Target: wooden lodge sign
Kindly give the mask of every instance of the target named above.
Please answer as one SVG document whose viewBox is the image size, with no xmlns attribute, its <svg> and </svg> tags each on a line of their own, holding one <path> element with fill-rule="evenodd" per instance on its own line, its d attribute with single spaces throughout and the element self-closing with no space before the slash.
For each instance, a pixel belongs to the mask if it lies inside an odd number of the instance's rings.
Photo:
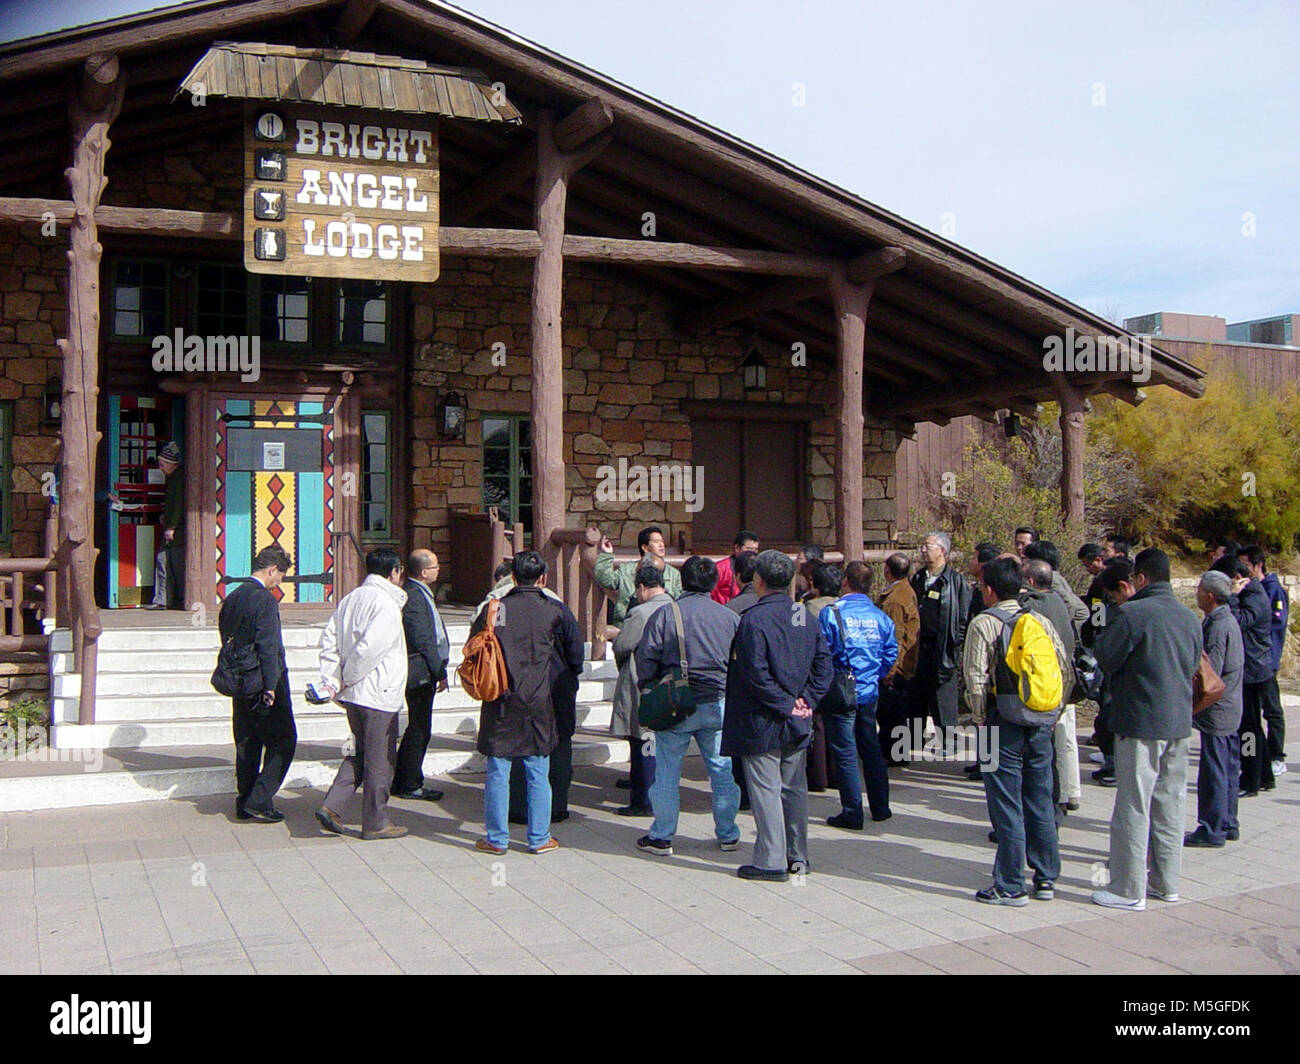
<svg viewBox="0 0 1300 1064">
<path fill-rule="evenodd" d="M 439 182 L 437 128 L 430 120 L 414 125 L 423 116 L 282 104 L 260 104 L 247 110 L 245 124 L 244 261 L 247 270 L 258 273 L 432 282 L 439 276 Z"/>
</svg>

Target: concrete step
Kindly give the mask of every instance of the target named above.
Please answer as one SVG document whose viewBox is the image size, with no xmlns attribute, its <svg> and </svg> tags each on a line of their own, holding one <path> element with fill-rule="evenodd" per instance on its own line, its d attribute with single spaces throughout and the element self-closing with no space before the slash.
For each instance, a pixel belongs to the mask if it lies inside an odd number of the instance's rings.
<svg viewBox="0 0 1300 1064">
<path fill-rule="evenodd" d="M 220 645 L 219 633 L 214 623 L 204 626 L 108 628 L 102 633 L 98 641 L 100 654 L 110 651 L 138 651 L 144 647 L 151 650 L 208 649 L 215 655 Z M 309 625 L 286 625 L 281 629 L 285 647 L 315 647 L 319 645 L 323 624 Z M 50 635 L 50 651 L 56 653 L 72 651 L 71 630 L 60 628 Z M 448 636 L 453 645 L 462 645 L 469 637 L 469 624 L 462 622 L 447 623 Z"/>
<path fill-rule="evenodd" d="M 211 687 L 211 666 L 205 672 L 157 672 L 99 673 L 96 684 L 96 720 L 150 719 L 168 713 L 167 704 L 176 699 L 205 696 L 218 702 L 225 701 L 227 711 L 230 704 Z M 319 672 L 315 669 L 294 669 L 291 665 L 288 684 L 296 703 L 302 700 L 307 684 L 318 682 Z M 603 679 L 583 680 L 580 684 L 579 699 L 611 698 L 616 677 Z M 56 674 L 53 678 L 52 695 L 59 699 L 75 699 L 79 694 L 80 674 Z M 453 685 L 437 698 L 447 704 L 478 704 L 458 685 Z M 147 711 L 136 710 L 136 703 L 156 703 L 161 699 L 162 703 Z"/>
<path fill-rule="evenodd" d="M 0 762 L 0 813 L 33 810 L 110 805 L 235 793 L 233 753 L 228 740 L 224 745 L 182 746 L 148 751 L 111 749 L 94 760 L 79 761 L 57 751 L 37 751 L 20 762 Z M 484 759 L 474 750 L 472 739 L 458 736 L 434 738 L 424 761 L 425 776 L 480 775 L 484 772 Z M 302 743 L 285 782 L 284 789 L 325 789 L 331 784 L 341 760 L 336 750 Z M 573 762 L 576 767 L 626 763 L 629 756 L 627 741 L 580 732 L 574 737 Z"/>
<path fill-rule="evenodd" d="M 218 746 L 231 741 L 231 722 L 229 701 L 214 712 L 206 700 L 176 698 L 162 704 L 171 711 L 154 718 L 133 718 L 114 721 L 100 719 L 93 725 L 62 723 L 54 728 L 53 745 L 57 750 L 94 749 L 151 749 L 176 746 Z M 339 708 L 304 706 L 295 709 L 295 720 L 300 742 L 340 744 L 349 736 L 346 714 Z M 434 735 L 473 734 L 477 731 L 480 707 L 476 705 L 434 710 L 432 725 Z M 608 728 L 612 714 L 612 702 L 593 699 L 578 704 L 577 717 L 580 726 L 590 728 Z M 406 714 L 402 713 L 398 728 L 404 728 Z M 191 710 L 190 715 L 182 715 L 181 709 Z"/>
</svg>

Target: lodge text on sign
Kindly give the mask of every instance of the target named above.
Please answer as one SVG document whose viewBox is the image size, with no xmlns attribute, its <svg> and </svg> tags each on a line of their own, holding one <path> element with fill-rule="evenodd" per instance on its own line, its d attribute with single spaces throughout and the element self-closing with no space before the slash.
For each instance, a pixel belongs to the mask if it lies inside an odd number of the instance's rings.
<svg viewBox="0 0 1300 1064">
<path fill-rule="evenodd" d="M 260 110 L 254 117 L 246 153 L 247 199 L 245 230 L 245 265 L 254 272 L 432 281 L 438 274 L 437 137 L 433 129 L 393 125 L 393 115 L 376 116 L 374 120 L 334 121 L 320 116 Z"/>
</svg>

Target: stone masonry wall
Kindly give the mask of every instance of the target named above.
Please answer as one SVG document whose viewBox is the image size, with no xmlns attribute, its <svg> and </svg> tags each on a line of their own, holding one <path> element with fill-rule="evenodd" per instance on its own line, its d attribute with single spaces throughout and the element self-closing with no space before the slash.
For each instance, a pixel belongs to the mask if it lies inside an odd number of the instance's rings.
<svg viewBox="0 0 1300 1064">
<path fill-rule="evenodd" d="M 736 331 L 690 336 L 674 330 L 667 302 L 656 293 L 584 264 L 566 268 L 563 326 L 566 437 L 564 451 L 569 498 L 568 526 L 594 524 L 624 546 L 634 543 L 637 530 L 649 522 L 661 525 L 670 544 L 692 523 L 685 502 L 613 504 L 595 499 L 600 467 L 622 458 L 644 465 L 694 462 L 689 420 L 679 405 L 685 399 L 750 402 L 758 415 L 765 404 L 817 403 L 833 411 L 833 383 L 828 366 L 791 367 L 787 350 L 764 344 L 769 386 L 764 396 L 745 395 L 741 382 L 744 337 Z M 411 358 L 419 412 L 413 421 L 414 541 L 447 547 L 448 507 L 478 507 L 481 500 L 482 414 L 529 412 L 530 383 L 530 261 L 447 258 L 437 284 L 412 288 Z M 870 422 L 866 434 L 864 531 L 867 538 L 888 538 L 893 529 L 895 432 Z M 811 539 L 828 544 L 833 536 L 834 421 L 828 415 L 810 423 L 806 487 L 811 494 Z M 435 404 L 448 390 L 464 394 L 471 412 L 465 440 L 448 443 L 438 437 Z M 493 363 L 493 346 L 505 344 L 505 365 Z"/>
</svg>

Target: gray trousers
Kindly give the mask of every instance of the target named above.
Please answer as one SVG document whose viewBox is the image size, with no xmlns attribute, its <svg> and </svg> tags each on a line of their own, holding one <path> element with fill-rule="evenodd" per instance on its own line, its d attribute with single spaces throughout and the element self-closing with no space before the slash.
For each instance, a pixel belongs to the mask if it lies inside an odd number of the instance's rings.
<svg viewBox="0 0 1300 1064">
<path fill-rule="evenodd" d="M 345 812 L 360 785 L 364 782 L 362 821 L 363 834 L 381 830 L 388 826 L 387 805 L 396 762 L 398 714 L 344 702 L 355 745 L 355 753 L 344 759 L 323 805 L 341 819 L 346 819 Z"/>
<path fill-rule="evenodd" d="M 756 831 L 752 864 L 760 869 L 785 871 L 793 861 L 807 861 L 807 805 L 806 748 L 783 747 L 757 755 L 746 755 L 742 757 Z"/>
<path fill-rule="evenodd" d="M 1116 796 L 1110 831 L 1110 892 L 1126 899 L 1146 899 L 1150 863 L 1150 888 L 1165 894 L 1179 891 L 1187 785 L 1190 738 L 1174 740 L 1138 739 L 1115 735 Z"/>
</svg>

